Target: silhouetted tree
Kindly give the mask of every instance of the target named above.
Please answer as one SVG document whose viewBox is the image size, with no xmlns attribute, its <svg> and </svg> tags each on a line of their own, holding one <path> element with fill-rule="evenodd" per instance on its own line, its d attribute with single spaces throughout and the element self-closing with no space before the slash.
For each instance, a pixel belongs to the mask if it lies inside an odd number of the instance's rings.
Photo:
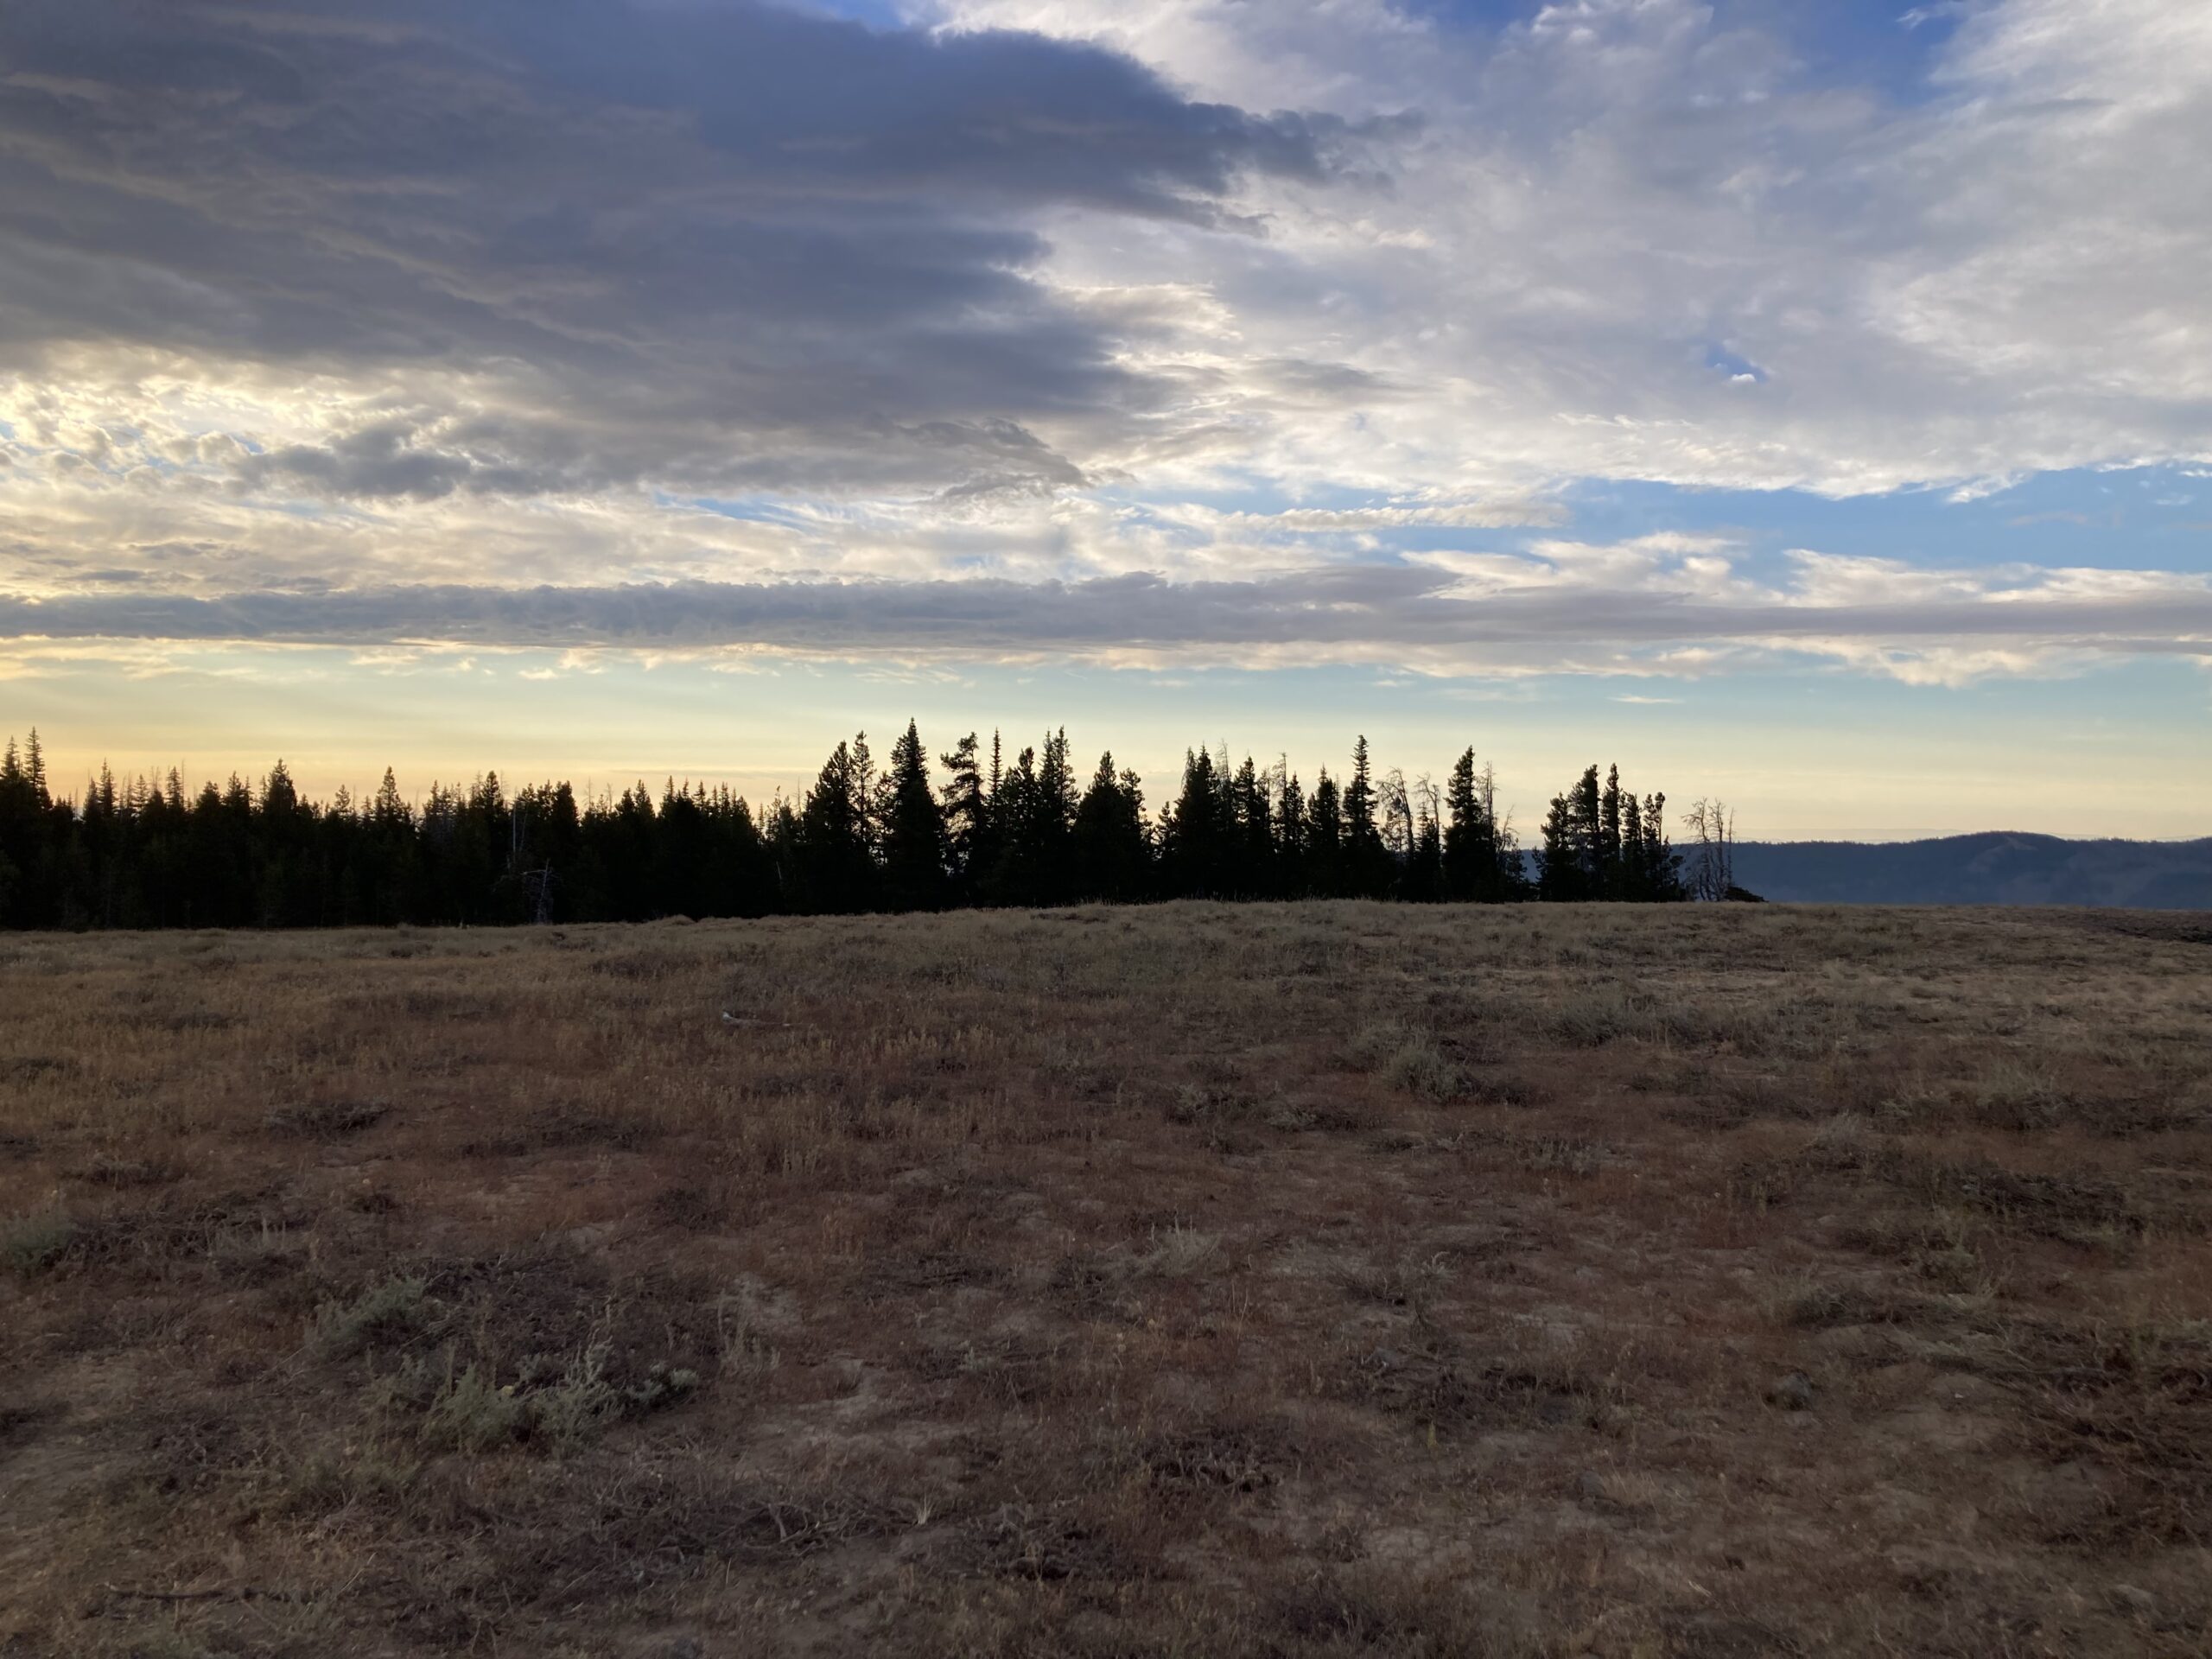
<svg viewBox="0 0 2212 1659">
<path fill-rule="evenodd" d="M 1356 740 L 1351 774 L 1342 792 L 1343 835 L 1339 892 L 1359 897 L 1377 897 L 1387 892 L 1389 885 L 1389 859 L 1376 820 L 1377 803 L 1367 739 L 1362 734 Z"/>
<path fill-rule="evenodd" d="M 953 893 L 961 899 L 969 897 L 976 877 L 990 868 L 995 855 L 991 821 L 991 797 L 997 773 L 995 734 L 991 779 L 988 782 L 981 767 L 976 735 L 972 732 L 962 739 L 952 753 L 939 756 L 939 763 L 950 775 L 938 792 L 947 836 L 950 872 Z"/>
<path fill-rule="evenodd" d="M 1455 762 L 1446 785 L 1445 802 L 1448 820 L 1442 843 L 1443 885 L 1447 897 L 1462 901 L 1497 902 L 1510 893 L 1495 814 L 1494 790 L 1487 766 L 1480 775 L 1474 769 L 1474 750 L 1470 747 Z"/>
<path fill-rule="evenodd" d="M 1204 747 L 1187 752 L 1181 789 L 1175 804 L 1164 816 L 1160 837 L 1164 890 L 1174 896 L 1221 896 L 1230 885 L 1236 828 L 1225 790 L 1222 788 L 1211 755 Z"/>
<path fill-rule="evenodd" d="M 1325 766 L 1320 772 L 1308 810 L 1305 892 L 1318 896 L 1335 896 L 1346 891 L 1344 828 L 1339 790 Z"/>
<path fill-rule="evenodd" d="M 823 767 L 798 815 L 797 833 L 799 894 L 804 909 L 836 913 L 873 909 L 877 899 L 877 872 L 873 855 L 874 827 L 871 823 L 873 768 L 868 762 L 864 738 L 840 745 Z"/>
<path fill-rule="evenodd" d="M 949 892 L 946 828 L 930 781 L 927 760 L 915 721 L 911 723 L 893 749 L 883 826 L 883 886 L 887 903 L 898 909 L 935 909 L 944 904 Z"/>
<path fill-rule="evenodd" d="M 1230 898 L 1318 894 L 1500 899 L 1528 895 L 1512 830 L 1497 811 L 1492 774 L 1464 752 L 1441 790 L 1393 768 L 1377 779 L 1363 738 L 1343 788 L 1324 768 L 1309 795 L 1287 765 L 1230 764 L 1227 748 L 1189 750 L 1177 798 L 1152 828 L 1138 779 L 1106 755 L 1079 792 L 1062 729 L 1007 766 L 995 734 L 988 773 L 972 734 L 942 760 L 950 780 L 934 791 L 918 726 L 911 721 L 879 777 L 863 734 L 837 747 L 800 803 L 777 797 L 760 813 L 727 786 L 668 779 L 581 801 L 567 783 L 541 782 L 510 793 L 495 772 L 410 801 L 389 770 L 365 801 L 342 788 L 323 804 L 307 800 L 282 760 L 255 787 L 236 775 L 191 795 L 174 768 L 163 780 L 118 778 L 104 764 L 73 798 L 54 794 L 41 747 L 0 748 L 0 926 L 303 926 L 404 922 L 468 925 L 930 907 L 962 903 L 1041 904 L 1185 894 Z M 1685 897 L 1681 860 L 1666 842 L 1664 795 L 1637 796 L 1593 766 L 1550 805 L 1537 858 L 1539 897 L 1653 900 Z M 1700 804 L 1712 853 L 1692 875 L 1700 892 L 1723 876 L 1733 830 L 1716 804 Z"/>
<path fill-rule="evenodd" d="M 1110 752 L 1103 754 L 1077 809 L 1072 835 L 1075 898 L 1127 901 L 1147 896 L 1151 885 L 1152 846 L 1145 827 L 1140 779 L 1133 771 L 1116 772 Z"/>
</svg>

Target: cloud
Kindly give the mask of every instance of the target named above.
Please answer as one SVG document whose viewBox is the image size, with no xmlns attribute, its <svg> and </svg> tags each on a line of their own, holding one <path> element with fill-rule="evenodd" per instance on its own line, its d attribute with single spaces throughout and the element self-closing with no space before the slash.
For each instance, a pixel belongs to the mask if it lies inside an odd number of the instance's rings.
<svg viewBox="0 0 2212 1659">
<path fill-rule="evenodd" d="M 1083 476 L 1066 448 L 1093 448 L 1176 393 L 1121 361 L 1115 334 L 1039 283 L 1038 215 L 1056 208 L 1234 231 L 1237 181 L 1258 174 L 1322 183 L 1358 148 L 1344 122 L 1191 101 L 1127 57 L 1032 35 L 881 32 L 757 3 L 667 6 L 632 0 L 454 7 L 401 0 L 288 0 L 251 9 L 184 0 L 158 9 L 91 0 L 6 10 L 0 24 L 0 364 L 40 378 L 90 354 L 116 376 L 303 385 L 302 431 L 239 467 L 241 482 L 427 501 L 466 488 L 531 493 L 630 485 L 860 492 L 1002 481 L 1009 434 L 1030 455 L 1016 480 L 1064 486 Z M 438 431 L 439 445 L 408 442 L 387 416 L 396 403 Z"/>
<path fill-rule="evenodd" d="M 1268 420 L 1260 439 L 1270 474 L 1360 486 L 1513 489 L 1539 480 L 1593 476 L 1742 488 L 1797 486 L 1836 495 L 2212 454 L 2212 308 L 2195 276 L 2212 258 L 2212 174 L 2179 161 L 2212 149 L 2212 11 L 2157 0 L 1992 0 L 1924 36 L 1912 98 L 1844 77 L 1781 30 L 1793 10 L 1677 0 L 1587 0 L 1527 8 L 1516 20 L 1486 28 L 1374 0 L 944 0 L 954 23 L 1036 27 L 1103 41 L 1179 73 L 1204 97 L 1290 97 L 1356 121 L 1413 107 L 1424 124 L 1395 158 L 1390 194 L 1351 200 L 1262 179 L 1248 192 L 1269 218 L 1265 243 L 1210 251 L 1172 225 L 1131 237 L 1064 232 L 1047 269 L 1078 283 L 1198 277 L 1233 326 L 1236 348 L 1255 358 L 1304 343 L 1405 390 L 1359 422 Z"/>
<path fill-rule="evenodd" d="M 1991 0 L 1907 30 L 1920 71 L 1905 89 L 1840 74 L 1785 31 L 1794 9 L 1672 0 L 1571 0 L 1484 23 L 1382 0 L 916 0 L 925 27 L 880 30 L 747 0 L 265 0 L 0 8 L 0 603 L 10 635 L 529 644 L 917 656 L 1067 652 L 1113 662 L 1403 660 L 1440 672 L 1719 672 L 1787 652 L 1907 679 L 2053 671 L 2122 655 L 2203 655 L 2201 577 L 1797 554 L 1762 563 L 1728 534 L 1634 535 L 1575 521 L 1578 479 L 1850 494 L 1935 484 L 1961 505 L 2054 468 L 2212 460 L 2212 170 L 2167 162 L 2212 152 L 2212 12 L 2158 0 Z"/>
<path fill-rule="evenodd" d="M 1789 580 L 1771 586 L 1713 572 L 1711 554 L 1684 551 L 1674 537 L 1605 547 L 1548 542 L 1468 572 L 1452 559 L 1291 571 L 1253 579 L 1171 582 L 1150 572 L 1070 581 L 874 579 L 516 588 L 425 584 L 307 594 L 256 593 L 210 600 L 125 593 L 41 601 L 0 600 L 0 638 L 210 640 L 338 645 L 393 640 L 491 648 L 775 652 L 845 659 L 974 660 L 1071 658 L 1103 663 L 1383 664 L 1445 674 L 1585 673 L 1659 675 L 1707 671 L 1726 652 L 1819 658 L 1915 683 L 1952 683 L 2154 650 L 2212 659 L 2212 579 L 2101 570 L 1916 570 L 1893 562 L 1796 553 Z"/>
</svg>

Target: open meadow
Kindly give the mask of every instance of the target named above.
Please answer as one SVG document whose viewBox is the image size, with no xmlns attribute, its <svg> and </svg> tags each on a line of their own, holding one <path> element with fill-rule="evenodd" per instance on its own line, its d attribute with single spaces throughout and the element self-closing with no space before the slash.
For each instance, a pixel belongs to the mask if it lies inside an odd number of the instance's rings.
<svg viewBox="0 0 2212 1659">
<path fill-rule="evenodd" d="M 0 938 L 0 1654 L 1193 1656 L 2198 1655 L 2212 1649 L 2212 918 L 2183 913 L 1301 903 L 486 931 Z"/>
</svg>

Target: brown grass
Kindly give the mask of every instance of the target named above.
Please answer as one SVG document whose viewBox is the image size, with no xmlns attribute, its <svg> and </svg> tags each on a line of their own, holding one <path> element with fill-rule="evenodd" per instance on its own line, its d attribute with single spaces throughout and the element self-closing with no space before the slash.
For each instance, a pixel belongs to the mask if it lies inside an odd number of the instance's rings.
<svg viewBox="0 0 2212 1659">
<path fill-rule="evenodd" d="M 1422 910 L 1340 904 L 437 933 L 0 938 L 0 1653 L 1239 1655 L 2199 1654 L 2212 1630 L 2212 938 L 2198 918 L 1750 908 Z"/>
</svg>

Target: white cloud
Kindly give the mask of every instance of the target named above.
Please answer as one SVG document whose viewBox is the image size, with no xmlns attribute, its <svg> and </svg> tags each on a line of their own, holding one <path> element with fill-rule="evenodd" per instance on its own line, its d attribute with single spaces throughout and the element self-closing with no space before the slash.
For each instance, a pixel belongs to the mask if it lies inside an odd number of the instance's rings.
<svg viewBox="0 0 2212 1659">
<path fill-rule="evenodd" d="M 1135 235 L 1060 226 L 1049 270 L 1096 291 L 1118 270 L 1141 284 L 1167 276 L 1208 292 L 1213 314 L 1249 353 L 1305 348 L 1384 378 L 1401 393 L 1359 422 L 1293 420 L 1255 400 L 1249 424 L 1223 423 L 1224 450 L 1287 478 L 1488 491 L 1583 474 L 1850 493 L 1932 480 L 1970 485 L 2056 467 L 2211 455 L 2212 307 L 2199 276 L 2212 258 L 2212 10 L 2159 0 L 2006 0 L 1975 10 L 1943 50 L 1932 101 L 1913 107 L 1820 79 L 1776 41 L 1723 25 L 1700 0 L 1579 0 L 1486 37 L 1408 19 L 1381 1 L 951 0 L 950 21 L 1045 28 L 1125 47 L 1207 94 L 1265 105 L 1270 93 L 1358 118 L 1417 108 L 1424 124 L 1397 156 L 1389 193 L 1262 185 L 1248 194 L 1269 237 L 1239 245 L 1169 224 Z M 1707 368 L 1716 346 L 1746 366 L 1724 377 Z M 1233 369 L 1216 410 L 1237 407 Z"/>
<path fill-rule="evenodd" d="M 1842 83 L 1698 0 L 1563 0 L 1486 34 L 1369 0 L 944 0 L 934 45 L 760 11 L 575 5 L 561 30 L 490 5 L 446 35 L 391 0 L 331 0 L 297 15 L 385 21 L 334 57 L 327 35 L 275 32 L 288 10 L 178 4 L 162 26 L 204 52 L 132 55 L 51 10 L 0 22 L 0 136 L 22 177 L 0 213 L 0 601 L 19 635 L 66 616 L 79 634 L 466 641 L 620 650 L 1074 652 L 1108 661 L 1405 661 L 1438 671 L 1716 672 L 1779 650 L 1913 680 L 2050 671 L 2133 652 L 2203 655 L 2202 579 L 2184 574 L 1915 563 L 1803 551 L 1763 576 L 1728 537 L 1578 536 L 1561 485 L 1585 477 L 1850 493 L 1929 482 L 1963 504 L 2050 468 L 2212 458 L 2212 10 L 2165 0 L 1999 0 L 1961 12 L 1923 103 Z M 846 73 L 782 84 L 796 30 Z M 715 74 L 725 27 L 753 49 L 735 92 Z M 671 618 L 662 595 L 708 599 L 702 616 Z M 1063 37 L 979 36 L 984 23 Z"/>
</svg>

